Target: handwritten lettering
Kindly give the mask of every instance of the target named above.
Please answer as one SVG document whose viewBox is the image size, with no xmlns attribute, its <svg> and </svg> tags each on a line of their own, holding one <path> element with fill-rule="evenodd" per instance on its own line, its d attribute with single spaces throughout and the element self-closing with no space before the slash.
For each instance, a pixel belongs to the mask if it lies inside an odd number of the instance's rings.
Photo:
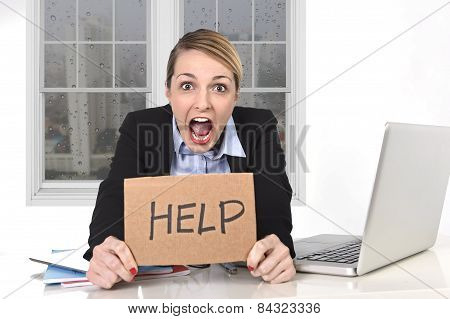
<svg viewBox="0 0 450 319">
<path fill-rule="evenodd" d="M 189 220 L 194 220 L 198 218 L 197 234 L 199 235 L 216 230 L 216 226 L 212 225 L 205 225 L 206 206 L 205 203 L 200 203 L 200 210 L 198 214 L 195 214 L 195 208 L 197 207 L 197 203 L 190 203 L 175 205 L 170 203 L 167 207 L 167 211 L 160 214 L 156 214 L 156 202 L 152 201 L 150 205 L 150 240 L 154 240 L 155 234 L 155 222 L 161 223 L 163 222 L 167 223 L 167 234 L 172 234 L 172 217 L 173 209 L 176 205 L 177 212 L 176 221 L 176 233 L 194 233 L 194 229 L 183 227 L 183 222 Z M 238 200 L 228 200 L 226 201 L 220 201 L 217 211 L 220 215 L 220 231 L 222 234 L 226 234 L 226 225 L 229 224 L 243 216 L 245 209 L 243 202 Z M 237 206 L 241 209 L 236 213 L 236 207 L 232 206 Z M 191 213 L 186 212 L 190 210 Z"/>
</svg>

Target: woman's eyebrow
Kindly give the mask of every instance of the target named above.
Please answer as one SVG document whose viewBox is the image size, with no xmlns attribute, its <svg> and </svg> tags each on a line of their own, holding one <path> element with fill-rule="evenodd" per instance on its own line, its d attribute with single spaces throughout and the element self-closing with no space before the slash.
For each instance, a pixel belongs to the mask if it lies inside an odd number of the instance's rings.
<svg viewBox="0 0 450 319">
<path fill-rule="evenodd" d="M 231 80 L 228 76 L 222 75 L 216 75 L 218 76 L 214 76 L 213 79 L 214 80 L 222 78 L 226 78 L 231 81 Z"/>
<path fill-rule="evenodd" d="M 196 79 L 196 76 L 194 74 L 190 73 L 182 73 L 178 75 L 177 78 L 182 75 L 183 75 Z M 222 75 L 217 75 L 213 77 L 212 80 L 214 80 L 222 78 L 226 78 L 231 81 L 231 80 L 228 76 Z"/>
</svg>

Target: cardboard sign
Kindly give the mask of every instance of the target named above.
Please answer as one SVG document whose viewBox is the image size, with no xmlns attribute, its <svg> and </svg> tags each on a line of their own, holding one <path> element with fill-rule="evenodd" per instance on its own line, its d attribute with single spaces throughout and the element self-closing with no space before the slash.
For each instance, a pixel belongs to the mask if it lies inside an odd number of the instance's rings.
<svg viewBox="0 0 450 319">
<path fill-rule="evenodd" d="M 256 219 L 253 177 L 253 173 L 231 173 L 227 174 L 206 174 L 133 178 L 124 180 L 124 225 L 125 241 L 131 250 L 138 264 L 145 265 L 206 264 L 239 261 L 245 261 L 256 240 Z"/>
</svg>

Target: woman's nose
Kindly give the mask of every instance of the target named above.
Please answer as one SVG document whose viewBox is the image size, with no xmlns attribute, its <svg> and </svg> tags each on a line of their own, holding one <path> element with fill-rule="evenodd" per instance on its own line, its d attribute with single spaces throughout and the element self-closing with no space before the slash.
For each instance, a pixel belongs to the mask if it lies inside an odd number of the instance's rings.
<svg viewBox="0 0 450 319">
<path fill-rule="evenodd" d="M 201 110 L 206 110 L 210 108 L 210 103 L 209 99 L 208 92 L 207 90 L 200 90 L 199 95 L 198 93 L 198 98 L 196 102 L 196 109 Z"/>
</svg>

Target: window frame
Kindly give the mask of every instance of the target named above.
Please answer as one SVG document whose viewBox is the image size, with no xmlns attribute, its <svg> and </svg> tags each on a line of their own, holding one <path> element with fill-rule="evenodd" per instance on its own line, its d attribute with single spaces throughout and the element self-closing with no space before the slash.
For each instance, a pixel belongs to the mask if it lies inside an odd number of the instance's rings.
<svg viewBox="0 0 450 319">
<path fill-rule="evenodd" d="M 297 105 L 288 109 L 286 113 L 286 148 L 287 174 L 293 190 L 291 206 L 304 206 L 306 202 L 306 174 L 308 170 L 306 163 L 306 142 L 304 139 L 308 128 L 306 124 L 306 23 L 306 0 L 289 0 L 290 26 L 290 32 L 289 36 L 291 45 L 290 51 L 291 73 L 291 92 L 287 94 L 286 102 L 288 106 Z M 291 126 L 293 130 L 288 129 Z"/>
<path fill-rule="evenodd" d="M 100 180 L 86 181 L 44 181 L 45 165 L 45 156 L 44 147 L 45 139 L 43 127 L 44 123 L 44 92 L 56 92 L 57 88 L 45 89 L 40 87 L 41 83 L 39 76 L 43 76 L 43 62 L 44 42 L 42 38 L 45 25 L 41 10 L 44 0 L 27 2 L 27 19 L 30 23 L 26 25 L 27 56 L 26 63 L 27 74 L 26 105 L 26 146 L 27 150 L 26 165 L 26 203 L 29 207 L 33 205 L 56 206 L 91 206 L 95 204 Z M 147 32 L 150 27 L 150 40 L 147 40 L 147 51 L 150 47 L 150 62 L 147 53 L 147 62 L 152 72 L 147 72 L 147 80 L 151 78 L 151 93 L 146 93 L 146 108 L 168 104 L 165 94 L 165 65 L 158 62 L 167 60 L 171 50 L 182 34 L 184 26 L 181 22 L 183 15 L 183 0 L 167 0 L 163 1 L 151 0 L 147 9 L 151 11 L 151 26 L 147 25 Z M 305 0 L 296 1 L 286 0 L 286 18 L 289 24 L 286 31 L 287 69 L 287 88 L 275 88 L 277 92 L 286 92 L 286 105 L 291 105 L 305 96 Z M 304 101 L 286 112 L 286 149 L 287 171 L 294 192 L 292 204 L 299 205 L 305 199 L 305 173 L 296 156 L 294 150 L 296 138 L 305 127 L 306 105 Z M 64 92 L 126 92 L 127 88 L 113 88 L 109 89 L 95 88 L 64 88 Z M 269 88 L 262 88 L 257 91 L 253 89 L 241 89 L 241 92 L 275 92 Z M 148 88 L 128 88 L 128 91 L 141 92 Z M 288 134 L 288 127 L 294 127 L 294 131 Z M 305 146 L 303 142 L 301 146 L 304 155 Z"/>
</svg>

